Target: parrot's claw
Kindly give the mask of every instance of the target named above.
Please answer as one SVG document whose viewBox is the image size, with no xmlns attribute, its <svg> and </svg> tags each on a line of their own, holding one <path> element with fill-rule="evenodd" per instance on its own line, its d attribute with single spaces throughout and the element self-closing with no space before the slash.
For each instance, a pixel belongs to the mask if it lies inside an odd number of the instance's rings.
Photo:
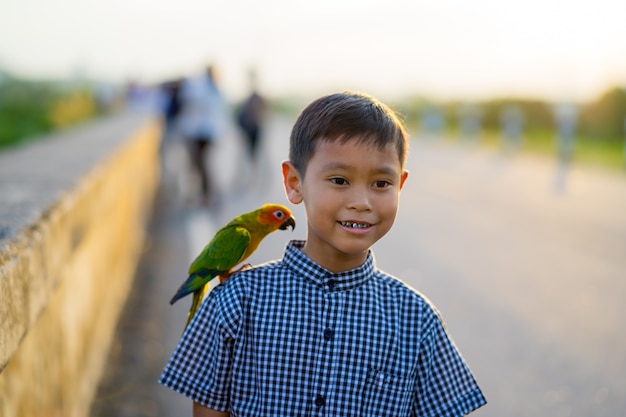
<svg viewBox="0 0 626 417">
<path fill-rule="evenodd" d="M 228 279 L 234 274 L 244 271 L 253 267 L 253 265 L 249 263 L 245 263 L 238 269 L 229 273 L 223 273 L 217 276 L 220 283 L 221 284 L 225 284 Z"/>
<path fill-rule="evenodd" d="M 241 272 L 244 271 L 253 267 L 253 265 L 249 263 L 245 263 L 237 270 L 233 273 Z"/>
</svg>

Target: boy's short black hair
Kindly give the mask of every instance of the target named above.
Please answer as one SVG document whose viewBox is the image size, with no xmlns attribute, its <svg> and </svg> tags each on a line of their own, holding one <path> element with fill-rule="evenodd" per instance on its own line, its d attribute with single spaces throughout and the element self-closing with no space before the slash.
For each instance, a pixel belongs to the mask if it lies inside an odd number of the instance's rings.
<svg viewBox="0 0 626 417">
<path fill-rule="evenodd" d="M 307 106 L 298 117 L 291 132 L 289 157 L 291 162 L 303 177 L 308 163 L 312 157 L 318 140 L 332 141 L 337 140 L 344 142 L 356 138 L 361 142 L 371 144 L 383 148 L 389 144 L 395 144 L 401 165 L 405 163 L 408 145 L 408 137 L 403 123 L 392 109 L 375 98 L 363 93 L 346 91 L 321 97 Z"/>
</svg>

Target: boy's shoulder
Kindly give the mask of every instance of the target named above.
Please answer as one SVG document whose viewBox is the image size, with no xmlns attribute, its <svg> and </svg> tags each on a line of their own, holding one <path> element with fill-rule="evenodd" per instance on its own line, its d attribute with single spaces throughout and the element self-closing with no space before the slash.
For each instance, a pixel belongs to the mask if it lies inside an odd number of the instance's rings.
<svg viewBox="0 0 626 417">
<path fill-rule="evenodd" d="M 401 320 L 426 328 L 431 328 L 437 322 L 444 324 L 444 321 L 439 310 L 431 301 L 428 297 L 399 278 L 383 271 L 377 270 L 374 278 L 384 290 L 379 291 L 380 300 L 390 311 L 393 310 L 400 313 Z"/>
<path fill-rule="evenodd" d="M 378 281 L 378 284 L 388 289 L 388 291 L 396 296 L 421 304 L 423 303 L 429 306 L 433 307 L 429 299 L 422 293 L 408 284 L 402 279 L 395 276 L 384 271 L 377 269 L 374 274 L 374 280 Z"/>
<path fill-rule="evenodd" d="M 249 278 L 260 275 L 278 273 L 290 273 L 287 271 L 282 271 L 286 266 L 282 259 L 278 259 L 254 265 L 247 265 L 249 266 L 236 274 L 241 275 L 245 278 Z"/>
<path fill-rule="evenodd" d="M 292 272 L 286 266 L 282 260 L 274 260 L 264 263 L 250 266 L 232 275 L 228 280 L 228 282 L 237 282 L 241 285 L 246 286 L 252 282 L 267 282 L 269 278 L 276 279 L 277 277 L 281 277 L 285 278 L 292 275 Z"/>
</svg>

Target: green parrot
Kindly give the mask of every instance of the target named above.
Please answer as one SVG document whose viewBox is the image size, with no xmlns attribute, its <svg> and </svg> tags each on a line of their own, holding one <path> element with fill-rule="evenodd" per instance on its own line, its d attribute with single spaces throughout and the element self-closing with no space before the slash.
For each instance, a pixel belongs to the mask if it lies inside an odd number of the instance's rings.
<svg viewBox="0 0 626 417">
<path fill-rule="evenodd" d="M 266 204 L 259 208 L 236 217 L 220 229 L 191 264 L 188 271 L 189 275 L 170 301 L 171 304 L 193 292 L 193 298 L 186 326 L 188 326 L 199 307 L 209 287 L 209 282 L 216 277 L 221 281 L 228 278 L 233 272 L 233 268 L 248 258 L 257 248 L 262 240 L 269 234 L 279 229 L 284 231 L 289 227 L 295 230 L 295 220 L 291 212 L 287 207 L 277 204 Z"/>
</svg>

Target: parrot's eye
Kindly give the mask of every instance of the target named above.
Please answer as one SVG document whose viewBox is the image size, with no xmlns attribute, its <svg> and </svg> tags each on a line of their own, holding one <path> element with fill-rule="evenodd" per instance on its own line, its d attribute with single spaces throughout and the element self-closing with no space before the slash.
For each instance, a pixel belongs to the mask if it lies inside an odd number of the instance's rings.
<svg viewBox="0 0 626 417">
<path fill-rule="evenodd" d="M 280 219 L 283 218 L 284 214 L 282 211 L 276 211 L 274 214 L 276 218 Z"/>
</svg>

